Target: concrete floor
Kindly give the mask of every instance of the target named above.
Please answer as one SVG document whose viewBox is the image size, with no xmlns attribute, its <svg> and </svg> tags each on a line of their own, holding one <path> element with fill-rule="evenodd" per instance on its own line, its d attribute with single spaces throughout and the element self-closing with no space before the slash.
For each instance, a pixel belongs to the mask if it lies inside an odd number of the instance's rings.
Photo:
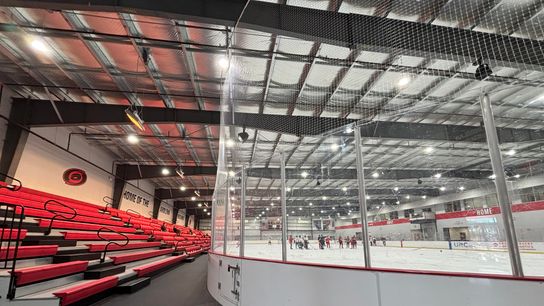
<svg viewBox="0 0 544 306">
<path fill-rule="evenodd" d="M 150 285 L 133 294 L 115 294 L 97 303 L 93 304 L 95 306 L 214 306 L 219 305 L 208 292 L 207 287 L 207 255 L 201 255 L 195 259 L 193 263 L 185 263 L 175 268 L 153 277 Z"/>
</svg>

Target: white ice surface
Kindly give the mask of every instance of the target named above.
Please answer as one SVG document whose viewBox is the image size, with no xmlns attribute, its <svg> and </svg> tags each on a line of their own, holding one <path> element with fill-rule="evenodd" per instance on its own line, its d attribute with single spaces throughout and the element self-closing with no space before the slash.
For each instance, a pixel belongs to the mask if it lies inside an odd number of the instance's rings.
<svg viewBox="0 0 544 306">
<path fill-rule="evenodd" d="M 496 251 L 458 250 L 438 249 L 407 248 L 371 246 L 371 258 L 372 266 L 378 268 L 388 268 L 414 270 L 495 274 L 511 274 L 508 252 Z M 335 244 L 329 249 L 319 250 L 316 245 L 311 245 L 309 250 L 289 249 L 287 255 L 288 261 L 350 266 L 364 266 L 364 254 L 360 243 L 358 249 L 340 249 Z M 247 242 L 245 249 L 245 257 L 281 260 L 281 244 L 276 242 L 271 245 L 260 243 L 254 244 Z M 544 254 L 521 253 L 525 276 L 544 276 Z M 238 255 L 235 246 L 227 252 L 232 255 Z"/>
</svg>

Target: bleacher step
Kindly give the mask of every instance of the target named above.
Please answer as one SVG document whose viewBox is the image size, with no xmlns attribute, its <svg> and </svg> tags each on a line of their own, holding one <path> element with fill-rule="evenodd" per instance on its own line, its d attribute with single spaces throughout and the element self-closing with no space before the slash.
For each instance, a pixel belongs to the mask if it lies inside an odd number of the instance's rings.
<svg viewBox="0 0 544 306">
<path fill-rule="evenodd" d="M 88 251 L 88 247 L 82 246 L 76 246 L 74 247 L 70 247 L 60 248 L 57 253 L 57 255 L 78 254 L 83 253 L 87 253 Z"/>
<path fill-rule="evenodd" d="M 73 247 L 77 245 L 77 241 L 73 240 L 57 240 L 42 239 L 38 240 L 23 240 L 22 245 L 25 246 L 46 245 L 57 245 L 60 247 Z"/>
<path fill-rule="evenodd" d="M 84 279 L 98 279 L 109 276 L 119 274 L 125 272 L 126 268 L 127 267 L 120 265 L 122 266 L 108 266 L 100 268 L 89 270 L 84 273 Z"/>
<path fill-rule="evenodd" d="M 195 257 L 188 257 L 184 260 L 187 262 L 193 262 L 195 259 Z"/>
<path fill-rule="evenodd" d="M 57 255 L 53 257 L 53 263 L 62 263 L 71 261 L 82 260 L 88 260 L 86 261 L 100 259 L 101 255 L 100 253 L 83 253 L 81 254 L 75 254 Z"/>
<path fill-rule="evenodd" d="M 120 293 L 125 293 L 130 294 L 135 292 L 149 285 L 152 278 L 148 277 L 141 277 L 143 278 L 138 278 L 134 280 L 130 281 L 118 286 L 117 288 L 117 292 Z"/>
</svg>

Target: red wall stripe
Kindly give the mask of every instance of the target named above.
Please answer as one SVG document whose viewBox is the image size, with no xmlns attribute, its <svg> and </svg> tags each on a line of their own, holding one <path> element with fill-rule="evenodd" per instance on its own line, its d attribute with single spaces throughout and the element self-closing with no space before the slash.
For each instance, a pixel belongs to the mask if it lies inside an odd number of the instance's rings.
<svg viewBox="0 0 544 306">
<path fill-rule="evenodd" d="M 491 207 L 489 208 L 471 209 L 471 210 L 451 212 L 436 214 L 436 220 L 458 218 L 473 217 L 500 214 L 500 207 Z M 540 210 L 544 210 L 544 201 L 539 201 L 535 202 L 532 202 L 516 204 L 512 205 L 512 212 L 523 212 Z"/>
</svg>

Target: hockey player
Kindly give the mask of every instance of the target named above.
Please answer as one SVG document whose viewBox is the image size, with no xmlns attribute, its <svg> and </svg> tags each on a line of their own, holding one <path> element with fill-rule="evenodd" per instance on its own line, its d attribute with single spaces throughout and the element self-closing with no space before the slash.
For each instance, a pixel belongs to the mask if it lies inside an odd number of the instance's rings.
<svg viewBox="0 0 544 306">
<path fill-rule="evenodd" d="M 326 247 L 330 249 L 330 238 L 328 235 L 325 239 Z"/>
<path fill-rule="evenodd" d="M 342 248 L 343 250 L 343 240 L 341 236 L 339 236 L 338 240 L 339 244 L 339 248 Z"/>
</svg>

